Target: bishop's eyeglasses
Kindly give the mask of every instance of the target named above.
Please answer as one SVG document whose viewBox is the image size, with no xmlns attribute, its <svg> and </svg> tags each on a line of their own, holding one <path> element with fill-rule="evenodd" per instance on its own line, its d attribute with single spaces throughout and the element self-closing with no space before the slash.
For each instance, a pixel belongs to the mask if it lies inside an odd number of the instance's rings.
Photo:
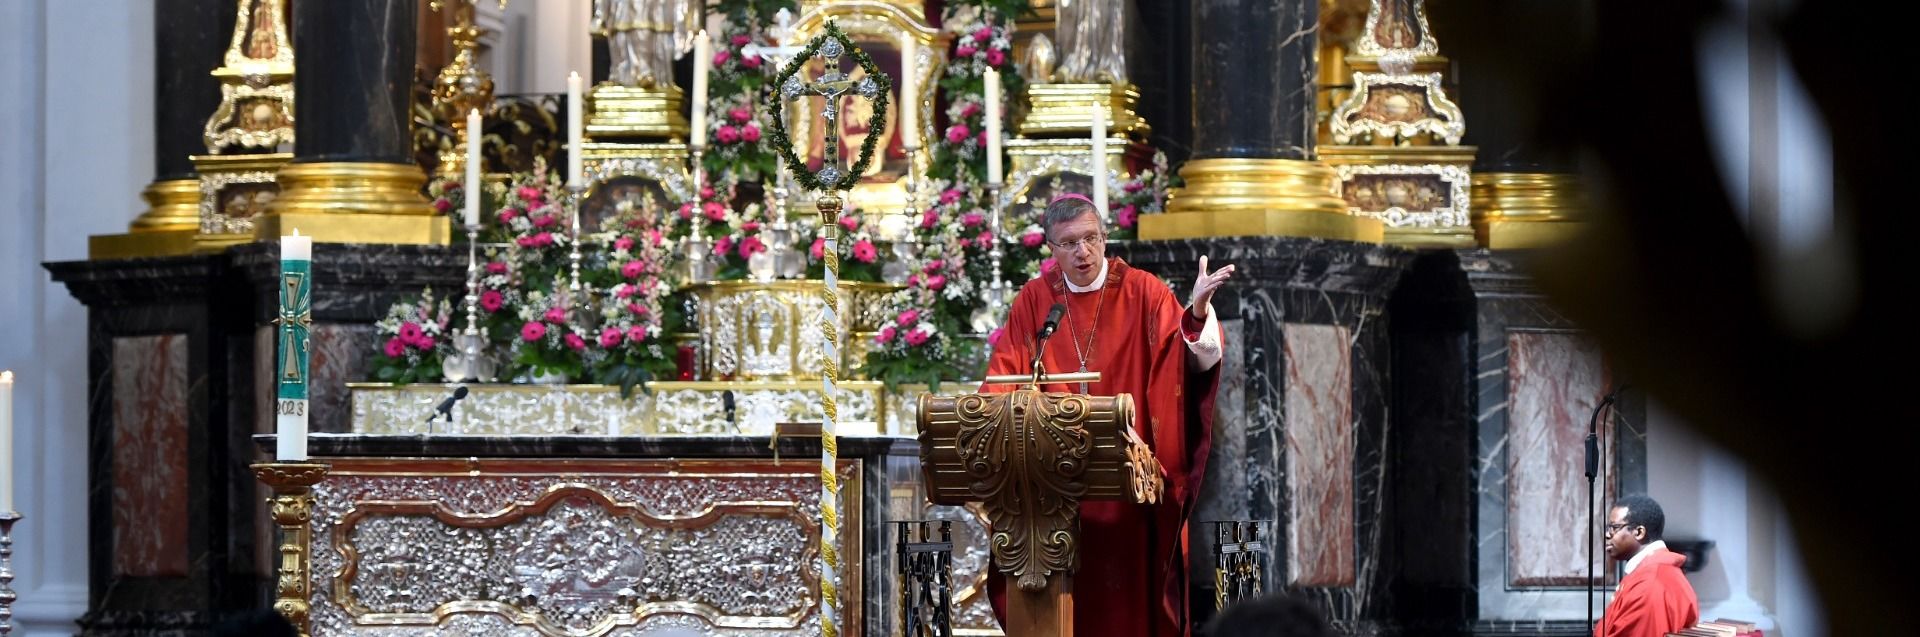
<svg viewBox="0 0 1920 637">
<path fill-rule="evenodd" d="M 1107 234 L 1102 232 L 1085 236 L 1079 239 L 1064 241 L 1047 241 L 1053 250 L 1060 253 L 1069 253 L 1075 251 L 1083 245 L 1090 250 L 1103 245 Z"/>
</svg>

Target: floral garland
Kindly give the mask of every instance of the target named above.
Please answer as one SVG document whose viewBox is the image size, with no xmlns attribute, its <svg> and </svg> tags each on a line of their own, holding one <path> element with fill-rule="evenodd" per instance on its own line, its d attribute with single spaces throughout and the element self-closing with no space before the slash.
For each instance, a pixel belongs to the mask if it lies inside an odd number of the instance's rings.
<svg viewBox="0 0 1920 637">
<path fill-rule="evenodd" d="M 774 70 L 760 55 L 747 55 L 746 46 L 768 44 L 765 35 L 776 13 L 783 9 L 797 13 L 799 9 L 796 0 L 723 0 L 711 7 L 711 13 L 721 15 L 719 49 L 713 53 L 709 87 L 708 112 L 720 115 L 708 119 L 708 138 L 713 142 L 701 160 L 707 174 L 718 176 L 729 184 L 770 179 L 777 169 L 778 157 L 763 134 L 766 126 L 755 109 L 768 92 L 770 73 Z"/>
<path fill-rule="evenodd" d="M 1116 240 L 1130 240 L 1136 238 L 1139 215 L 1165 212 L 1168 193 L 1172 188 L 1181 186 L 1183 182 L 1169 167 L 1167 158 L 1163 152 L 1156 151 L 1153 158 L 1153 167 L 1122 183 L 1119 195 L 1111 200 L 1113 227 L 1109 238 Z"/>
<path fill-rule="evenodd" d="M 416 299 L 404 300 L 391 306 L 385 318 L 375 323 L 382 356 L 374 357 L 373 377 L 378 380 L 400 384 L 436 381 L 442 374 L 442 367 L 446 356 L 453 353 L 449 325 L 453 316 L 447 299 L 436 299 L 431 288 L 426 288 Z"/>
<path fill-rule="evenodd" d="M 799 96 L 806 90 L 797 73 L 821 50 L 849 52 L 867 75 L 856 91 L 873 102 L 873 111 L 867 123 L 870 130 L 879 130 L 885 127 L 891 83 L 867 54 L 855 45 L 832 21 L 825 23 L 823 34 L 814 38 L 776 77 L 779 95 L 769 99 L 775 148 L 803 189 L 818 191 L 826 190 L 839 191 L 851 189 L 866 171 L 871 161 L 879 135 L 869 135 L 864 139 L 857 161 L 842 175 L 838 167 L 829 166 L 816 173 L 806 169 L 806 165 L 793 150 L 793 144 L 784 123 L 784 103 Z M 828 73 L 837 77 L 839 72 L 835 68 Z"/>
</svg>

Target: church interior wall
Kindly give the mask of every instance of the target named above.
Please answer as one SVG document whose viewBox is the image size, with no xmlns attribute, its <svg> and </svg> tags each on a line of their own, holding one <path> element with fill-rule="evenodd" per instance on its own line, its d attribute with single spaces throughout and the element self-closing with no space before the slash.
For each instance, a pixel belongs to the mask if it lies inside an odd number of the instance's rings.
<svg viewBox="0 0 1920 637">
<path fill-rule="evenodd" d="M 15 395 L 17 508 L 27 517 L 15 528 L 16 633 L 36 637 L 71 634 L 87 603 L 87 347 L 87 312 L 38 266 L 42 262 L 86 259 L 88 235 L 120 232 L 144 206 L 137 195 L 154 176 L 154 2 L 19 1 L 0 3 L 0 78 L 0 166 L 0 220 L 9 230 L 0 233 L 0 322 L 0 368 L 14 369 L 22 381 Z"/>
</svg>

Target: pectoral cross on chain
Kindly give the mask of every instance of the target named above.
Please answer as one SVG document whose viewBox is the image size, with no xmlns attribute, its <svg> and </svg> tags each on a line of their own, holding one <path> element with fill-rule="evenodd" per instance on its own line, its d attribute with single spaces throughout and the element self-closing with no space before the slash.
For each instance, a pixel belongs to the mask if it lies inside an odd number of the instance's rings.
<svg viewBox="0 0 1920 637">
<path fill-rule="evenodd" d="M 790 101 L 803 96 L 820 96 L 826 98 L 822 114 L 827 123 L 824 132 L 822 169 L 817 174 L 818 180 L 828 183 L 838 182 L 844 173 L 840 165 L 837 122 L 841 114 L 840 99 L 850 91 L 870 100 L 878 96 L 880 87 L 873 77 L 864 77 L 856 82 L 840 69 L 840 57 L 846 53 L 845 48 L 838 40 L 828 39 L 815 53 L 826 68 L 815 82 L 803 82 L 797 75 L 789 77 L 780 89 L 783 98 Z"/>
<path fill-rule="evenodd" d="M 311 314 L 311 299 L 307 293 L 305 273 L 290 272 L 283 274 L 281 282 L 286 301 L 281 304 L 281 314 L 272 321 L 278 326 L 282 356 L 280 383 L 304 384 L 306 380 L 303 376 L 301 361 L 307 357 L 310 344 L 309 333 L 312 325 Z"/>
</svg>

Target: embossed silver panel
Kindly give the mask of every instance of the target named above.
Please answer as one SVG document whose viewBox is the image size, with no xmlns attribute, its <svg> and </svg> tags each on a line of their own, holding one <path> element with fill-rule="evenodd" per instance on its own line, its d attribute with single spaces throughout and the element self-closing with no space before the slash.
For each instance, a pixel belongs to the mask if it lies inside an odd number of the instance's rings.
<svg viewBox="0 0 1920 637">
<path fill-rule="evenodd" d="M 313 530 L 313 635 L 393 635 L 630 636 L 671 628 L 721 635 L 817 635 L 818 465 L 756 461 L 616 461 L 546 460 L 473 461 L 341 459 L 317 488 Z M 843 463 L 843 510 L 858 512 L 859 472 L 854 462 Z M 855 627 L 862 593 L 857 581 L 842 581 L 845 602 Z M 861 556 L 860 533 L 844 533 L 841 552 Z M 857 513 L 846 521 L 854 529 L 861 523 Z"/>
<path fill-rule="evenodd" d="M 649 382 L 650 393 L 636 390 L 631 398 L 623 398 L 617 387 L 589 385 L 469 385 L 469 395 L 456 406 L 454 422 L 425 422 L 437 404 L 452 392 L 453 385 L 392 385 L 381 383 L 348 384 L 352 394 L 353 416 L 350 432 L 367 434 L 590 435 L 770 434 L 776 422 L 820 422 L 820 385 L 818 381 L 761 381 L 753 382 Z M 886 412 L 881 383 L 870 381 L 837 382 L 840 434 L 877 434 L 883 421 L 903 418 Z M 733 392 L 736 420 L 728 422 L 724 406 L 726 392 Z M 911 411 L 903 416 L 911 429 Z"/>
</svg>

